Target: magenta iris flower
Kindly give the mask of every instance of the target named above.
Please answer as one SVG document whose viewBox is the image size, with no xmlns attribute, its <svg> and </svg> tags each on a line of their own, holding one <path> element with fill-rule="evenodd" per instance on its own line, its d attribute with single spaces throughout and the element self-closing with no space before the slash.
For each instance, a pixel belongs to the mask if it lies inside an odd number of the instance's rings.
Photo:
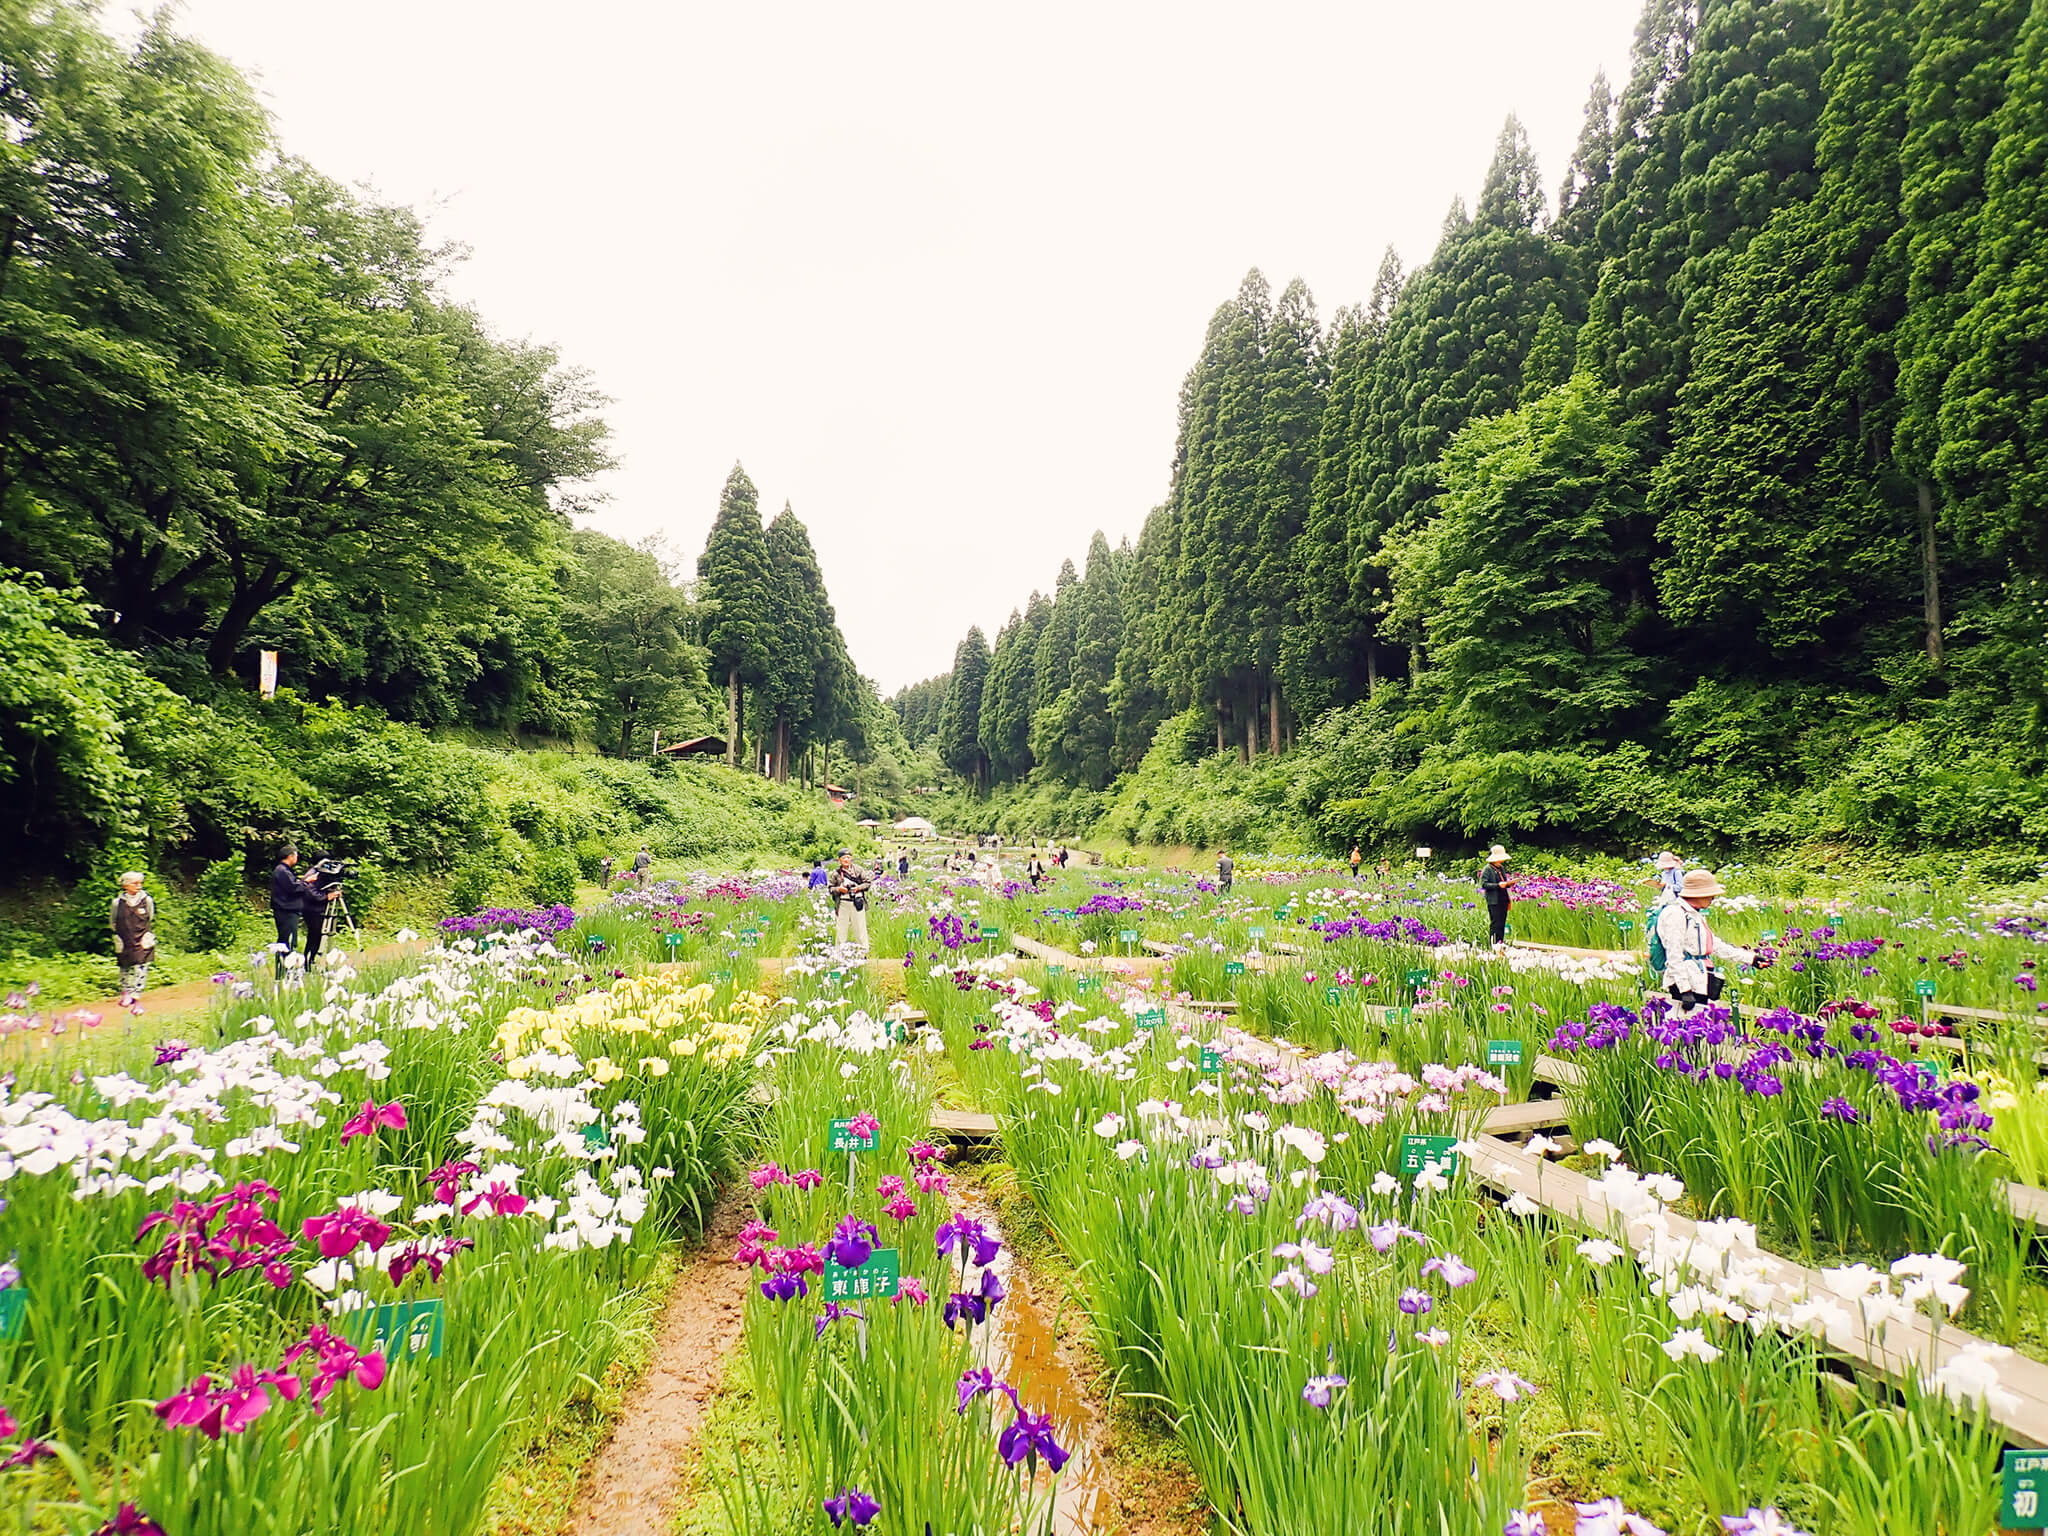
<svg viewBox="0 0 2048 1536">
<path fill-rule="evenodd" d="M 122 1503 L 114 1517 L 93 1532 L 91 1536 L 166 1536 L 162 1526 L 144 1514 L 133 1503 Z"/>
<path fill-rule="evenodd" d="M 403 1130 L 408 1123 L 401 1103 L 396 1100 L 381 1106 L 367 1099 L 362 1109 L 343 1124 L 340 1139 L 343 1143 L 356 1136 L 374 1137 L 379 1128 Z"/>
<path fill-rule="evenodd" d="M 345 1256 L 364 1243 L 373 1248 L 382 1247 L 390 1233 L 390 1227 L 366 1211 L 353 1207 L 341 1207 L 332 1215 L 304 1219 L 302 1226 L 305 1238 L 317 1244 L 323 1258 L 331 1259 Z"/>
<path fill-rule="evenodd" d="M 884 1206 L 885 1214 L 899 1222 L 913 1218 L 917 1213 L 915 1202 L 907 1195 L 898 1195 Z"/>
<path fill-rule="evenodd" d="M 440 1165 L 428 1176 L 438 1202 L 452 1205 L 463 1178 L 480 1171 L 479 1165 L 469 1160 L 453 1160 Z"/>
<path fill-rule="evenodd" d="M 792 1182 L 791 1176 L 776 1164 L 771 1162 L 750 1171 L 749 1176 L 751 1187 L 757 1191 L 761 1190 L 772 1184 L 788 1184 Z"/>
<path fill-rule="evenodd" d="M 864 1139 L 878 1136 L 880 1128 L 879 1119 L 871 1112 L 863 1112 L 851 1117 L 848 1126 L 849 1133 Z"/>
<path fill-rule="evenodd" d="M 779 1234 L 775 1228 L 757 1220 L 747 1224 L 738 1235 L 738 1246 L 734 1256 L 734 1262 L 752 1266 L 757 1264 L 767 1266 L 769 1251 L 767 1245 L 777 1240 Z"/>
<path fill-rule="evenodd" d="M 494 1181 L 491 1185 L 464 1203 L 461 1209 L 464 1215 L 474 1214 L 481 1206 L 488 1205 L 493 1215 L 518 1216 L 525 1212 L 528 1202 L 525 1197 L 517 1194 L 504 1181 Z"/>
<path fill-rule="evenodd" d="M 856 1488 L 843 1488 L 838 1496 L 821 1501 L 835 1528 L 844 1522 L 855 1528 L 865 1527 L 879 1514 L 881 1506 L 874 1497 Z"/>
<path fill-rule="evenodd" d="M 39 1460 L 54 1457 L 57 1453 L 50 1443 L 30 1436 L 24 1439 L 20 1446 L 4 1458 L 0 1458 L 0 1470 L 10 1470 L 29 1467 Z"/>
<path fill-rule="evenodd" d="M 799 1297 L 808 1297 L 808 1286 L 802 1273 L 778 1272 L 760 1284 L 761 1294 L 769 1300 L 786 1301 Z"/>
<path fill-rule="evenodd" d="M 822 1172 L 815 1169 L 805 1169 L 794 1174 L 791 1179 L 793 1186 L 800 1191 L 808 1191 L 820 1187 L 823 1182 Z"/>
</svg>

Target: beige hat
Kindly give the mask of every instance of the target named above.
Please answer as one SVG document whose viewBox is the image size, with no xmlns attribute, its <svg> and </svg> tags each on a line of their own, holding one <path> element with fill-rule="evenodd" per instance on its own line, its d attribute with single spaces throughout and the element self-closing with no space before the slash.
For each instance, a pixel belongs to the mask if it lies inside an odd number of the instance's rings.
<svg viewBox="0 0 2048 1536">
<path fill-rule="evenodd" d="M 1682 861 L 1675 852 L 1667 850 L 1659 853 L 1656 857 L 1655 867 L 1660 870 L 1682 868 Z"/>
<path fill-rule="evenodd" d="M 1487 857 L 1487 863 L 1503 863 L 1509 861 L 1509 855 L 1501 845 L 1496 844 L 1492 846 Z"/>
<path fill-rule="evenodd" d="M 1703 869 L 1695 869 L 1685 872 L 1678 892 L 1681 898 L 1700 898 L 1717 897 L 1725 893 L 1725 888 L 1710 871 Z"/>
</svg>

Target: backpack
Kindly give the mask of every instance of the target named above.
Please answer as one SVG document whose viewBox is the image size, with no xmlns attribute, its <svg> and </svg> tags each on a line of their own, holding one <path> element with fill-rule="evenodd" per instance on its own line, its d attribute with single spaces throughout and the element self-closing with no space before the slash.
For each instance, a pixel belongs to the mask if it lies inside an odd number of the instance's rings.
<svg viewBox="0 0 2048 1536">
<path fill-rule="evenodd" d="M 1658 923 L 1664 904 L 1660 903 L 1645 914 L 1645 923 L 1648 935 L 1648 959 L 1651 970 L 1661 978 L 1668 965 L 1668 956 L 1658 928 Z"/>
</svg>

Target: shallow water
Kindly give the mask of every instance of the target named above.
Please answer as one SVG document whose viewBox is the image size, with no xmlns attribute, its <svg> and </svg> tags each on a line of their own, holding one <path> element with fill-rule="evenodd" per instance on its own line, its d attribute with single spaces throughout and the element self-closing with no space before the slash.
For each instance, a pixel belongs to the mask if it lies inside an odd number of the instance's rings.
<svg viewBox="0 0 2048 1536">
<path fill-rule="evenodd" d="M 1042 1467 L 1036 1484 L 1041 1493 L 1053 1495 L 1051 1536 L 1083 1536 L 1117 1526 L 1109 1479 L 1097 1450 L 1100 1416 L 1075 1375 L 1060 1357 L 1051 1309 L 1019 1271 L 1006 1244 L 993 1265 L 1009 1293 L 996 1309 L 979 1345 L 983 1363 L 1016 1388 L 1026 1408 L 1035 1413 L 1051 1411 L 1058 1443 L 1072 1453 L 1056 1483 Z M 993 1232 L 1001 1233 L 993 1211 L 977 1202 L 970 1212 Z M 1042 1515 L 1035 1515 L 1028 1529 L 1039 1532 Z"/>
</svg>

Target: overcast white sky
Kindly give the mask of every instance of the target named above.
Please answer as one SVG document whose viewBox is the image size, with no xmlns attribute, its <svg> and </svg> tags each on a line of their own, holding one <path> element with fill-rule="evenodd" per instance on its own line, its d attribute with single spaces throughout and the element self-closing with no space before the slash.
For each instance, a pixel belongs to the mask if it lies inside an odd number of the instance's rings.
<svg viewBox="0 0 2048 1536">
<path fill-rule="evenodd" d="M 1474 197 L 1505 114 L 1526 123 L 1554 196 L 1596 68 L 1620 85 L 1640 0 L 1070 3 L 701 3 L 697 0 L 185 0 L 181 26 L 257 76 L 288 151 L 430 215 L 431 233 L 472 247 L 452 286 L 503 333 L 554 343 L 608 392 L 618 467 L 596 525 L 621 538 L 661 533 L 694 561 L 732 462 L 744 462 L 771 514 L 788 499 L 811 531 L 854 658 L 887 692 L 945 668 L 969 624 L 993 631 L 1101 527 L 1113 542 L 1135 533 L 1166 487 L 1177 393 L 1211 312 L 1256 264 L 1277 290 L 1297 274 L 1309 282 L 1323 317 L 1366 296 L 1388 241 L 1411 266 L 1427 257 L 1452 196 Z"/>
</svg>

